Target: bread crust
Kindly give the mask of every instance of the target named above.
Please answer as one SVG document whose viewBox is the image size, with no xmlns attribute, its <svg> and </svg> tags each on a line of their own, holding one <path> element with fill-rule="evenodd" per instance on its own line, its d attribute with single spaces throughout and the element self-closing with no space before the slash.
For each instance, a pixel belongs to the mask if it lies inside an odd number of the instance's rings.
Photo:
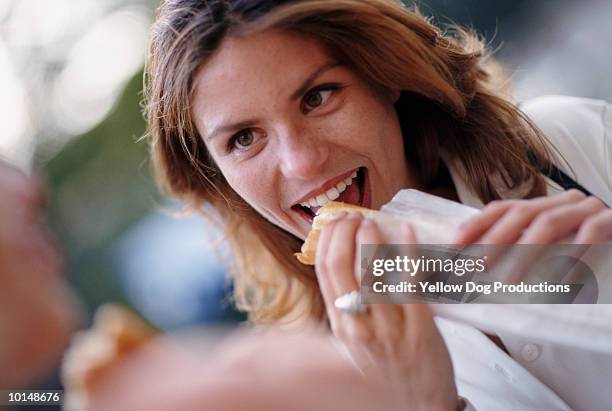
<svg viewBox="0 0 612 411">
<path fill-rule="evenodd" d="M 314 218 L 311 230 L 301 248 L 301 252 L 294 254 L 300 263 L 307 265 L 314 265 L 316 258 L 316 250 L 322 229 L 341 212 L 351 212 L 356 211 L 361 213 L 366 217 L 373 217 L 380 212 L 360 206 L 340 202 L 330 201 L 318 210 L 316 217 Z"/>
</svg>

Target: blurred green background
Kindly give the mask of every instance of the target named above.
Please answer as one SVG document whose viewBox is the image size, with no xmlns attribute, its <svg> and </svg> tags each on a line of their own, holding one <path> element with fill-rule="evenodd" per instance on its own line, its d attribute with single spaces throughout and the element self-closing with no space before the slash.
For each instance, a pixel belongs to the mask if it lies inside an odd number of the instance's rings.
<svg viewBox="0 0 612 411">
<path fill-rule="evenodd" d="M 44 176 L 47 181 L 49 197 L 49 221 L 55 234 L 68 252 L 66 256 L 71 277 L 90 310 L 106 301 L 113 300 L 127 303 L 112 266 L 109 251 L 115 239 L 127 230 L 144 215 L 154 209 L 159 200 L 147 164 L 147 149 L 145 144 L 137 143 L 138 137 L 143 135 L 145 127 L 139 108 L 142 72 L 138 72 L 127 84 L 117 103 L 107 117 L 97 126 L 67 143 L 62 149 L 44 163 Z"/>
</svg>

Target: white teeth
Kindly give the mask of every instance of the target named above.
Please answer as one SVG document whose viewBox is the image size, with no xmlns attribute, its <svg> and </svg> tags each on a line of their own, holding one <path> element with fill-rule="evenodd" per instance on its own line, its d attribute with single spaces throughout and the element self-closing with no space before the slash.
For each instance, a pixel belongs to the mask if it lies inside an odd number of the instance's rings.
<svg viewBox="0 0 612 411">
<path fill-rule="evenodd" d="M 321 194 L 316 197 L 316 200 L 319 206 L 322 206 L 326 204 L 329 200 L 325 194 Z"/>
<path fill-rule="evenodd" d="M 345 191 L 353 182 L 357 175 L 357 171 L 354 171 L 351 176 L 341 181 L 334 187 L 328 190 L 324 193 L 318 195 L 300 204 L 301 206 L 306 207 L 320 207 L 326 204 L 327 202 L 335 200 L 339 197 L 341 193 Z"/>
<path fill-rule="evenodd" d="M 334 187 L 330 189 L 325 193 L 325 194 L 329 200 L 333 201 L 333 200 L 337 199 L 340 195 L 339 191 Z"/>
</svg>

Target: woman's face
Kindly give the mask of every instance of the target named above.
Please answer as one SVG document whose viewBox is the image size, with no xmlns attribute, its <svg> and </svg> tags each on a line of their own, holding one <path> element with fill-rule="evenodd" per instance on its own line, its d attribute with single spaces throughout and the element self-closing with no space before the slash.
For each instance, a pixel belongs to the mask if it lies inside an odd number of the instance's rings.
<svg viewBox="0 0 612 411">
<path fill-rule="evenodd" d="M 381 96 L 347 67 L 339 65 L 317 42 L 293 35 L 270 30 L 241 38 L 226 38 L 195 77 L 195 98 L 191 110 L 198 130 L 211 154 L 231 187 L 270 222 L 303 239 L 309 231 L 315 210 L 330 199 L 377 209 L 390 200 L 399 189 L 417 186 L 415 175 L 409 169 L 405 159 L 402 137 L 393 103 L 394 96 Z"/>
</svg>

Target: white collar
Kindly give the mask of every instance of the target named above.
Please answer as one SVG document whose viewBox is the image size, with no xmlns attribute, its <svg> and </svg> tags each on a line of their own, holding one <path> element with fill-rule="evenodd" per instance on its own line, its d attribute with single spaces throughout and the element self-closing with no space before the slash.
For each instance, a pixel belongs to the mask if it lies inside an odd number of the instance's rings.
<svg viewBox="0 0 612 411">
<path fill-rule="evenodd" d="M 446 166 L 453 182 L 460 202 L 466 205 L 479 209 L 483 208 L 484 204 L 467 183 L 466 173 L 464 165 L 459 161 L 451 158 L 445 150 L 441 150 L 440 158 Z M 503 199 L 524 198 L 524 193 L 526 187 L 520 187 L 513 190 L 501 189 L 501 195 Z M 545 176 L 547 184 L 547 195 L 556 194 L 564 190 L 559 185 Z"/>
</svg>

